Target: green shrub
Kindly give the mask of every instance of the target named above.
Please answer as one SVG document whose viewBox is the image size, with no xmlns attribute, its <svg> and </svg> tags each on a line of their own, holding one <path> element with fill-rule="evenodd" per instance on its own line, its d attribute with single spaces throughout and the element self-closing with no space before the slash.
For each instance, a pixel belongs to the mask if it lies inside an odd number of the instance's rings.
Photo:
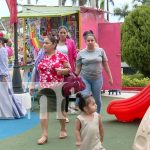
<svg viewBox="0 0 150 150">
<path fill-rule="evenodd" d="M 139 7 L 138 7 L 131 12 L 130 12 L 128 16 L 125 17 L 125 20 L 122 26 L 122 36 L 121 47 L 122 57 L 125 62 L 127 62 L 128 65 L 138 70 L 146 77 L 150 77 L 150 34 L 150 6 L 143 5 Z"/>
<path fill-rule="evenodd" d="M 144 75 L 139 73 L 135 73 L 137 74 L 127 75 L 130 79 L 136 79 L 134 78 L 139 79 L 143 79 L 144 77 Z"/>
<path fill-rule="evenodd" d="M 149 84 L 150 84 L 150 78 L 146 77 L 146 78 L 143 77 L 142 79 L 142 75 L 134 75 L 136 76 L 132 75 L 123 75 L 122 78 L 122 86 L 125 87 L 143 87 Z"/>
</svg>

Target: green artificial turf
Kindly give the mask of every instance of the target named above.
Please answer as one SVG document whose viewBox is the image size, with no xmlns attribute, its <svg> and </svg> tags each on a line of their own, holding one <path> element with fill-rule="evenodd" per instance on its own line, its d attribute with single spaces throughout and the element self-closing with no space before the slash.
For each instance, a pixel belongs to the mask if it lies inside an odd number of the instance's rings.
<svg viewBox="0 0 150 150">
<path fill-rule="evenodd" d="M 36 126 L 30 130 L 27 131 L 22 134 L 11 137 L 8 138 L 4 140 L 0 140 L 0 150 L 76 150 L 75 144 L 74 129 L 74 121 L 76 117 L 76 115 L 69 114 L 68 116 L 70 120 L 71 121 L 67 124 L 68 138 L 64 139 L 60 139 L 58 138 L 59 132 L 59 127 L 60 129 L 59 123 L 56 119 L 56 115 L 55 113 L 51 113 L 49 123 L 49 137 L 48 141 L 49 142 L 44 145 L 37 145 L 36 142 L 37 140 L 40 136 L 41 131 L 40 126 L 40 124 Z M 102 109 L 103 122 L 105 131 L 104 147 L 108 150 L 132 150 L 132 146 L 137 129 L 139 125 L 140 121 L 137 121 L 129 123 L 124 123 L 118 122 L 114 116 L 113 115 L 109 115 L 106 113 L 106 109 L 108 104 L 110 100 L 114 99 L 115 98 L 107 97 L 102 97 L 103 102 Z"/>
</svg>

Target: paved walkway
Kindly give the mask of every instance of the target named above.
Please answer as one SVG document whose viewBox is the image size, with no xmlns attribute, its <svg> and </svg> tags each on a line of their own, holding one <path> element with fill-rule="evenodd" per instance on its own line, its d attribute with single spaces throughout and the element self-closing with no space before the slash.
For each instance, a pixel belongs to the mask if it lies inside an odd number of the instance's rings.
<svg viewBox="0 0 150 150">
<path fill-rule="evenodd" d="M 121 91 L 121 94 L 118 93 L 116 96 L 116 93 L 112 94 L 109 95 L 108 91 L 104 91 L 106 92 L 101 95 L 106 96 L 113 97 L 124 98 L 128 98 L 133 96 L 137 94 L 138 93 L 140 92 L 138 91 Z"/>
<path fill-rule="evenodd" d="M 108 90 L 106 90 L 105 93 L 102 94 L 102 96 L 105 96 L 113 98 L 111 99 L 116 98 L 128 98 L 133 96 L 137 94 L 138 93 L 140 92 L 138 91 L 121 91 L 121 94 L 117 93 L 117 96 L 116 93 L 112 94 L 111 92 L 110 96 Z M 75 103 L 74 102 L 70 102 L 69 113 L 74 114 L 79 113 L 77 112 L 73 109 L 70 109 L 75 107 Z"/>
</svg>

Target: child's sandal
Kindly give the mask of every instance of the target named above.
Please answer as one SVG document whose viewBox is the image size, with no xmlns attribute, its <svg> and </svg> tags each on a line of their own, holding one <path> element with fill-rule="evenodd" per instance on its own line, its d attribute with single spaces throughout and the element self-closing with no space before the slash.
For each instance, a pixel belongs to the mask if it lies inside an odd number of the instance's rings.
<svg viewBox="0 0 150 150">
<path fill-rule="evenodd" d="M 62 139 L 66 138 L 67 136 L 67 135 L 66 131 L 60 131 L 59 138 Z"/>
<path fill-rule="evenodd" d="M 43 135 L 40 139 L 38 139 L 37 143 L 38 145 L 42 145 L 48 142 L 48 137 Z"/>
</svg>

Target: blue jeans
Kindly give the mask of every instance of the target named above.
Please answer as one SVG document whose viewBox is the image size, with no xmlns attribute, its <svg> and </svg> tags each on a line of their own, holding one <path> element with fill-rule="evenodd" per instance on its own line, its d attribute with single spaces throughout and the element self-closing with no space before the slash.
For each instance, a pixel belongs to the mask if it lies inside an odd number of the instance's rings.
<svg viewBox="0 0 150 150">
<path fill-rule="evenodd" d="M 103 82 L 103 80 L 102 75 L 97 79 L 87 79 L 83 77 L 82 78 L 83 81 L 86 85 L 86 89 L 81 92 L 81 93 L 83 96 L 86 95 L 90 95 L 91 95 L 91 93 L 94 98 L 96 102 L 97 106 L 97 113 L 100 113 L 101 109 L 101 90 Z"/>
</svg>

